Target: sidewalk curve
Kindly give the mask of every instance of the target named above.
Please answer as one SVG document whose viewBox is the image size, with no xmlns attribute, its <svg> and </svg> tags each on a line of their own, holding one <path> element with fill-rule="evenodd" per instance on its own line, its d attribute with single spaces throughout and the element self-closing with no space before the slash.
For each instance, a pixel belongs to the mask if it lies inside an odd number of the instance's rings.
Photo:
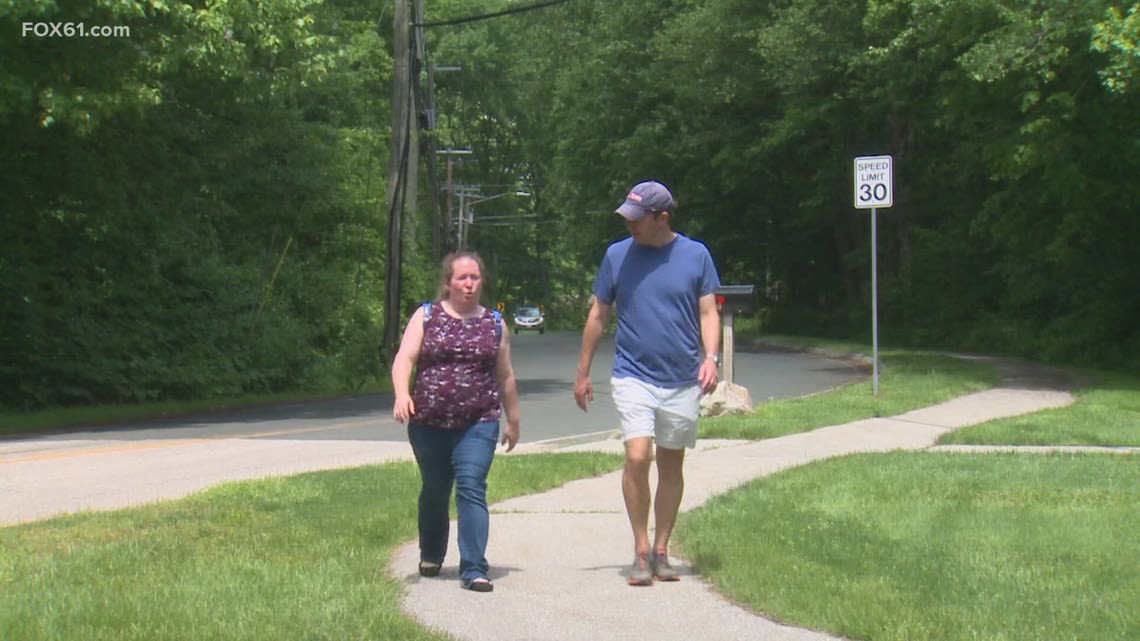
<svg viewBox="0 0 1140 641">
<path fill-rule="evenodd" d="M 464 641 L 594 641 L 637 637 L 665 641 L 764 639 L 774 641 L 822 641 L 836 638 L 824 633 L 785 626 L 730 603 L 709 587 L 685 560 L 673 558 L 683 580 L 636 589 L 625 585 L 624 574 L 633 557 L 632 540 L 620 490 L 621 472 L 575 481 L 546 493 L 515 498 L 493 505 L 488 555 L 496 592 L 481 595 L 459 589 L 454 522 L 449 553 L 440 578 L 424 579 L 417 576 L 418 548 L 414 540 L 395 550 L 388 570 L 406 583 L 404 610 L 423 625 L 447 632 Z M 686 455 L 683 511 L 693 509 L 712 497 L 760 476 L 830 457 L 862 452 L 929 448 L 942 433 L 977 423 L 1072 404 L 1071 383 L 1064 371 L 1008 359 L 984 358 L 1003 373 L 1001 386 L 893 417 L 862 420 L 763 441 L 703 440 Z M 623 448 L 616 438 L 564 447 L 558 451 L 602 449 L 619 453 Z"/>
</svg>

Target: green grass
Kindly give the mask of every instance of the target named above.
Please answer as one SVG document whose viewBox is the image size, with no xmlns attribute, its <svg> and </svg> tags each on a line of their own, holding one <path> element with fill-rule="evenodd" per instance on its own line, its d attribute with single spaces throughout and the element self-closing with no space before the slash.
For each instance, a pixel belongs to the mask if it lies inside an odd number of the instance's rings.
<svg viewBox="0 0 1140 641">
<path fill-rule="evenodd" d="M 681 516 L 678 533 L 679 550 L 729 598 L 783 622 L 868 641 L 1069 640 L 1123 641 L 1140 638 L 1140 536 L 1140 513 L 1134 503 L 1140 492 L 1140 460 L 1126 455 L 1066 455 L 893 453 L 851 456 L 809 465 L 759 480 Z"/>
<path fill-rule="evenodd" d="M 0 529 L 0 639 L 7 641 L 70 641 L 183 639 L 204 640 L 327 639 L 332 640 L 379 639 L 425 640 L 447 638 L 421 627 L 400 613 L 401 582 L 384 571 L 394 547 L 415 538 L 418 473 L 410 462 L 222 485 L 182 500 L 111 512 L 88 513 Z M 489 501 L 494 502 L 518 495 L 545 491 L 568 481 L 619 469 L 622 458 L 611 454 L 579 453 L 497 457 L 489 479 Z"/>
<path fill-rule="evenodd" d="M 1078 402 L 1072 406 L 1045 411 L 1033 414 L 994 421 L 948 433 L 939 439 L 940 444 L 1122 446 L 1140 447 L 1140 376 L 1116 373 L 1099 373 L 1095 384 L 1076 393 Z"/>
<path fill-rule="evenodd" d="M 864 380 L 824 393 L 808 397 L 775 401 L 758 405 L 754 414 L 711 418 L 702 420 L 699 431 L 702 438 L 764 439 L 867 418 L 889 416 L 940 403 L 958 396 L 990 388 L 997 384 L 1000 377 L 992 367 L 979 362 L 943 355 L 897 350 L 879 351 L 881 360 L 879 394 L 874 396 L 872 380 Z"/>
<path fill-rule="evenodd" d="M 1140 537 L 1140 513 L 1134 506 L 1140 491 L 1140 462 L 1135 454 L 975 454 L 895 453 L 850 456 L 804 466 L 759 480 L 681 516 L 677 532 L 678 550 L 731 599 L 784 622 L 865 640 L 1128 640 L 1140 638 Z M 923 364 L 924 355 L 885 351 L 886 370 L 880 389 L 910 399 L 885 409 L 870 399 L 864 383 L 809 398 L 775 402 L 760 407 L 756 416 L 717 420 L 734 426 L 736 437 L 761 438 L 864 417 L 909 411 L 912 400 L 924 405 L 996 383 L 996 374 L 967 367 Z M 1072 406 L 991 422 L 949 433 L 940 442 L 1006 445 L 1072 445 L 1137 446 L 1140 439 L 1140 377 L 1102 372 Z"/>
</svg>

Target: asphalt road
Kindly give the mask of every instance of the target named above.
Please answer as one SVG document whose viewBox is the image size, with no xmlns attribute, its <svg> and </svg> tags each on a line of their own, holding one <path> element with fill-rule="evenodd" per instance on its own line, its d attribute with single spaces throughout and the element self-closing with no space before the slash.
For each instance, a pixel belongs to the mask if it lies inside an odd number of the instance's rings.
<svg viewBox="0 0 1140 641">
<path fill-rule="evenodd" d="M 0 526 L 84 510 L 104 510 L 181 497 L 220 483 L 409 459 L 405 428 L 391 417 L 392 395 L 365 395 L 352 398 L 244 409 L 122 425 L 101 426 L 0 438 Z M 618 425 L 609 395 L 609 372 L 613 351 L 612 342 L 604 343 L 594 361 L 595 401 L 588 414 L 580 411 L 573 400 L 572 387 L 580 338 L 575 332 L 513 335 L 514 358 L 522 401 L 522 445 L 607 438 Z M 862 375 L 849 363 L 802 354 L 773 351 L 737 351 L 736 382 L 748 388 L 755 402 L 820 392 Z"/>
<path fill-rule="evenodd" d="M 14 440 L 35 441 L 48 448 L 52 442 L 74 446 L 78 438 L 87 441 L 151 441 L 219 438 L 384 441 L 406 441 L 406 429 L 391 417 L 392 399 L 391 394 L 371 394 L 332 400 L 248 408 L 120 425 L 95 426 L 2 439 L 0 443 Z M 522 441 L 529 442 L 575 437 L 617 429 L 617 417 L 610 398 L 609 374 L 614 350 L 612 336 L 607 336 L 598 350 L 591 371 L 595 389 L 595 400 L 586 414 L 575 405 L 572 392 L 581 334 L 569 332 L 520 333 L 511 337 L 522 410 Z M 735 382 L 747 388 L 755 402 L 800 396 L 827 390 L 862 376 L 852 364 L 843 361 L 784 351 L 755 349 L 737 351 L 735 359 Z"/>
</svg>

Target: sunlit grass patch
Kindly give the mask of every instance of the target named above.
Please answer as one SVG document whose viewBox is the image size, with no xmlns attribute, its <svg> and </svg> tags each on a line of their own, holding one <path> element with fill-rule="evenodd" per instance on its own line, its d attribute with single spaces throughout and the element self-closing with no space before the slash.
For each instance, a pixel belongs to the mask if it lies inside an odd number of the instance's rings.
<svg viewBox="0 0 1140 641">
<path fill-rule="evenodd" d="M 6 641 L 194 639 L 198 640 L 330 639 L 444 639 L 403 616 L 398 603 L 403 585 L 385 572 L 393 548 L 416 537 L 416 502 L 420 481 L 414 464 L 406 462 L 221 485 L 181 500 L 110 512 L 86 513 L 0 529 L 0 637 Z M 575 453 L 498 457 L 489 478 L 489 502 L 546 491 L 571 480 L 619 469 L 622 458 L 609 453 Z"/>
<path fill-rule="evenodd" d="M 880 358 L 884 363 L 880 376 L 879 396 L 873 395 L 873 381 L 864 380 L 813 396 L 774 401 L 758 405 L 754 414 L 702 419 L 699 433 L 705 438 L 762 439 L 807 431 L 815 428 L 868 418 L 894 415 L 943 402 L 962 395 L 990 388 L 999 382 L 1000 376 L 995 369 L 981 362 L 935 354 L 894 350 L 881 353 Z"/>
<path fill-rule="evenodd" d="M 893 640 L 918 639 L 1073 639 L 1132 640 L 1140 627 L 1140 536 L 1140 513 L 1134 507 L 1140 493 L 1140 467 L 1134 455 L 1028 455 L 896 453 L 850 456 L 800 467 L 760 480 L 682 516 L 678 534 L 681 552 L 726 595 L 778 620 L 859 639 Z"/>
<path fill-rule="evenodd" d="M 944 434 L 939 440 L 939 444 L 1038 445 L 1080 445 L 1114 447 L 1140 447 L 1140 377 L 1119 373 L 1101 373 L 1091 386 L 1076 392 L 1077 401 L 1074 405 L 1011 418 L 996 420 Z"/>
</svg>

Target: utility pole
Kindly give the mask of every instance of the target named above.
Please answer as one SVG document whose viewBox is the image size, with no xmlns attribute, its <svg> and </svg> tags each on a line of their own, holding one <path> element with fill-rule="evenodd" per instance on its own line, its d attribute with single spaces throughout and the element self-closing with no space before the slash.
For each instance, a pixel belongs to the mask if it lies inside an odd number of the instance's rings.
<svg viewBox="0 0 1140 641">
<path fill-rule="evenodd" d="M 451 225 L 461 219 L 454 216 L 454 199 L 455 195 L 454 174 L 454 156 L 471 156 L 473 152 L 471 148 L 455 148 L 449 147 L 436 150 L 436 154 L 446 156 L 447 161 L 446 176 L 446 185 L 447 199 L 446 204 L 447 218 L 446 223 L 440 226 L 441 243 L 444 230 L 449 230 Z M 437 260 L 442 257 L 442 253 L 436 257 Z M 462 216 L 462 203 L 460 209 L 460 216 Z M 450 231 L 445 232 L 450 237 Z"/>
<path fill-rule="evenodd" d="M 384 325 L 381 352 L 385 361 L 392 357 L 397 346 L 401 315 L 402 252 L 403 220 L 409 177 L 415 175 L 411 161 L 413 157 L 415 122 L 412 111 L 412 79 L 410 18 L 408 0 L 394 0 L 395 8 L 393 18 L 393 56 L 394 62 L 392 118 L 392 144 L 389 177 L 389 199 L 386 282 Z"/>
<path fill-rule="evenodd" d="M 461 252 L 467 250 L 467 236 L 468 216 L 466 200 L 467 192 L 461 190 L 459 194 L 458 227 L 458 235 L 457 250 Z"/>
<path fill-rule="evenodd" d="M 458 251 L 466 251 L 470 226 L 474 223 L 474 205 L 507 196 L 532 196 L 530 192 L 518 190 L 513 192 L 503 192 L 488 196 L 484 196 L 477 185 L 460 185 L 458 193 L 459 199 L 458 224 L 457 237 Z"/>
<path fill-rule="evenodd" d="M 399 196 L 398 189 L 401 185 L 402 170 L 407 166 L 405 148 L 408 147 L 409 119 L 411 115 L 409 111 L 411 78 L 410 41 L 410 17 L 407 0 L 394 0 L 395 9 L 393 19 L 393 62 L 394 60 L 392 95 L 392 146 L 390 157 L 388 192 L 390 202 L 396 202 Z"/>
<path fill-rule="evenodd" d="M 407 168 L 405 210 L 409 203 L 413 214 L 408 220 L 410 231 L 414 230 L 418 209 L 418 178 L 420 151 L 419 112 L 422 102 L 421 75 L 424 71 L 426 56 L 425 31 L 422 26 L 424 14 L 424 0 L 412 0 L 411 15 L 411 23 L 417 25 L 413 28 L 409 25 L 411 41 L 409 46 L 411 59 L 408 67 L 409 71 L 407 103 L 407 113 L 410 123 Z M 410 237 L 415 237 L 415 233 L 409 233 Z"/>
<path fill-rule="evenodd" d="M 453 214 L 453 159 L 449 154 L 447 157 L 446 180 L 447 199 L 446 204 L 446 221 L 451 222 Z M 435 220 L 433 226 L 433 257 L 438 261 L 442 259 L 443 253 L 444 232 L 446 228 L 445 223 L 441 220 Z"/>
</svg>

